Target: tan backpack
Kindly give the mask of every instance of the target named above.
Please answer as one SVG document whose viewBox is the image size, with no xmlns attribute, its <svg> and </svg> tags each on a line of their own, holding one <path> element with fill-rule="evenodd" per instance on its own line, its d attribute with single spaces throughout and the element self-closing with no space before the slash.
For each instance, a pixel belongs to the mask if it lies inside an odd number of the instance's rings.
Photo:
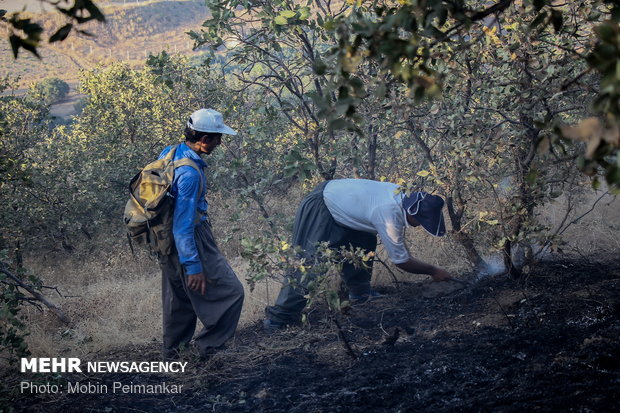
<svg viewBox="0 0 620 413">
<path fill-rule="evenodd" d="M 155 253 L 166 255 L 171 254 L 173 242 L 172 227 L 174 204 L 174 198 L 170 193 L 173 182 L 175 169 L 182 166 L 190 166 L 200 173 L 199 167 L 189 157 L 173 161 L 178 145 L 175 145 L 164 158 L 156 160 L 148 165 L 132 178 L 129 185 L 130 197 L 126 205 L 124 213 L 124 220 L 127 230 L 127 235 L 133 253 L 133 242 L 146 248 Z M 203 185 L 202 179 L 198 194 L 202 193 Z"/>
</svg>

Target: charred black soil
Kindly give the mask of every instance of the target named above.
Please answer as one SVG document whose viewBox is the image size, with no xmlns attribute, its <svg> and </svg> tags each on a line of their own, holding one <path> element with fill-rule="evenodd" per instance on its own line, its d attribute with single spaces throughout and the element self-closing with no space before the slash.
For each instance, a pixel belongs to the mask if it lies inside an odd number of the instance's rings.
<svg viewBox="0 0 620 413">
<path fill-rule="evenodd" d="M 103 394 L 15 394 L 7 403 L 17 411 L 41 412 L 64 411 L 126 411 L 302 412 L 491 411 L 495 412 L 548 411 L 620 411 L 620 262 L 552 261 L 539 266 L 525 281 L 513 281 L 504 276 L 487 277 L 463 288 L 453 283 L 410 282 L 382 289 L 387 297 L 354 307 L 338 318 L 341 332 L 325 313 L 311 315 L 312 325 L 306 329 L 295 328 L 270 336 L 264 334 L 258 324 L 241 330 L 232 346 L 204 362 L 193 360 L 183 375 L 127 374 L 67 375 L 59 380 L 110 385 L 114 381 L 126 384 L 167 384 L 184 385 L 180 394 L 107 393 Z M 158 347 L 125 348 L 113 354 L 99 355 L 92 360 L 158 360 Z M 19 382 L 26 377 L 12 374 L 4 379 L 9 388 L 19 389 Z"/>
</svg>

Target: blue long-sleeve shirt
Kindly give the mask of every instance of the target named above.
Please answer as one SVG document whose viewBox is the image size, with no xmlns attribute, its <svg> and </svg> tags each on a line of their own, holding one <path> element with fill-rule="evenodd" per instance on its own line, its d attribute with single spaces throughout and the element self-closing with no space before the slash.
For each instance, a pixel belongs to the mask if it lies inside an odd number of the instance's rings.
<svg viewBox="0 0 620 413">
<path fill-rule="evenodd" d="M 183 266 L 187 275 L 203 272 L 201 265 L 194 235 L 195 226 L 207 219 L 208 204 L 205 197 L 207 189 L 206 181 L 203 171 L 206 164 L 199 155 L 182 142 L 178 147 L 173 160 L 176 161 L 183 158 L 189 158 L 194 161 L 200 170 L 198 173 L 192 166 L 183 166 L 176 168 L 171 193 L 175 199 L 173 219 L 173 234 L 180 262 Z M 171 149 L 172 145 L 163 150 L 158 158 L 162 160 Z M 201 181 L 204 183 L 200 194 Z"/>
</svg>

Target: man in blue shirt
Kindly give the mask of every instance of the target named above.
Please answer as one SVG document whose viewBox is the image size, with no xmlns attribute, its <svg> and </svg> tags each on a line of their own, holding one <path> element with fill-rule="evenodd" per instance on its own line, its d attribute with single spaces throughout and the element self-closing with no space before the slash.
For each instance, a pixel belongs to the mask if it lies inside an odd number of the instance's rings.
<svg viewBox="0 0 620 413">
<path fill-rule="evenodd" d="M 158 257 L 162 271 L 163 332 L 164 358 L 176 358 L 181 349 L 188 347 L 194 334 L 197 318 L 202 322 L 203 328 L 194 339 L 195 346 L 201 356 L 208 357 L 234 335 L 241 312 L 244 296 L 244 290 L 236 275 L 220 251 L 213 237 L 207 214 L 208 206 L 206 198 L 207 186 L 204 171 L 206 164 L 199 155 L 210 154 L 221 142 L 222 134 L 237 135 L 235 131 L 224 124 L 221 113 L 211 109 L 200 109 L 192 114 L 185 129 L 185 142 L 177 146 L 173 161 L 187 158 L 195 163 L 196 168 L 186 165 L 178 167 L 175 171 L 171 194 L 175 198 L 173 220 L 174 248 L 170 255 Z M 174 146 L 163 149 L 159 159 L 165 157 Z"/>
</svg>

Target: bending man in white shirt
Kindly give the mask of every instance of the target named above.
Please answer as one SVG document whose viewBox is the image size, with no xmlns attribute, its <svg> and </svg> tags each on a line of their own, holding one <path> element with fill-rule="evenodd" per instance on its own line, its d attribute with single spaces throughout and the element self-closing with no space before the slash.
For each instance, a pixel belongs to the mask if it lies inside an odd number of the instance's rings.
<svg viewBox="0 0 620 413">
<path fill-rule="evenodd" d="M 421 226 L 434 236 L 444 236 L 445 230 L 442 209 L 444 201 L 441 197 L 423 192 L 414 192 L 408 196 L 399 191 L 399 186 L 392 183 L 358 179 L 341 179 L 322 183 L 303 199 L 296 215 L 293 231 L 293 245 L 300 246 L 311 256 L 318 242 L 327 241 L 332 248 L 343 246 L 359 247 L 368 252 L 375 251 L 379 234 L 392 263 L 401 269 L 410 273 L 427 274 L 437 281 L 450 279 L 451 275 L 445 270 L 411 257 L 404 241 L 404 231 L 407 226 Z M 266 307 L 265 329 L 269 331 L 280 329 L 289 324 L 299 323 L 302 311 L 306 304 L 303 286 L 294 286 L 286 282 L 282 288 L 274 306 Z M 353 300 L 366 300 L 380 295 L 370 288 L 372 266 L 357 269 L 351 264 L 343 264 L 342 277 L 349 290 L 349 297 Z M 295 278 L 299 279 L 299 274 L 290 274 Z"/>
</svg>

